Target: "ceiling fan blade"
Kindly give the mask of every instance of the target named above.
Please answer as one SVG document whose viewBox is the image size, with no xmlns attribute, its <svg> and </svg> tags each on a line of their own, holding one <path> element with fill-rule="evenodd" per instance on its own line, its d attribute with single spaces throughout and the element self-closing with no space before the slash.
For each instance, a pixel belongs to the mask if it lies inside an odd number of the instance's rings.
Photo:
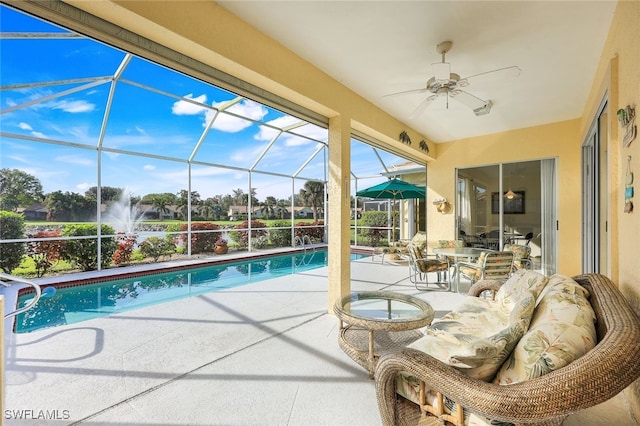
<svg viewBox="0 0 640 426">
<path fill-rule="evenodd" d="M 488 101 L 479 98 L 465 91 L 457 89 L 459 90 L 454 90 L 450 92 L 451 96 L 456 100 L 474 110 L 481 108 L 487 105 Z"/>
<path fill-rule="evenodd" d="M 496 79 L 500 79 L 516 77 L 520 75 L 521 69 L 517 66 L 512 66 L 503 68 L 477 74 L 460 79 L 458 83 L 460 87 L 464 87 L 471 83 L 474 83 L 480 81 L 487 81 Z"/>
<path fill-rule="evenodd" d="M 434 78 L 439 81 L 448 81 L 450 78 L 450 63 L 442 62 L 437 63 L 432 63 L 432 69 L 434 74 Z"/>
<path fill-rule="evenodd" d="M 421 102 L 415 110 L 409 115 L 408 119 L 411 119 L 419 117 L 426 109 L 437 97 L 437 95 L 431 95 Z"/>
<path fill-rule="evenodd" d="M 422 88 L 420 89 L 415 89 L 404 91 L 382 95 L 381 97 L 383 98 L 396 96 L 409 94 L 422 93 L 427 92 L 427 88 Z"/>
</svg>

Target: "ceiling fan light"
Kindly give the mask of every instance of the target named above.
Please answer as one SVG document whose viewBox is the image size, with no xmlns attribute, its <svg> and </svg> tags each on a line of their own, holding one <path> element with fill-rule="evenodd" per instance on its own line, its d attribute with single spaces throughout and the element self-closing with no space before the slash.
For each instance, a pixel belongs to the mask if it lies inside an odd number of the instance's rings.
<svg viewBox="0 0 640 426">
<path fill-rule="evenodd" d="M 516 195 L 512 190 L 510 187 L 508 191 L 505 195 L 505 198 L 511 200 L 515 198 L 516 196 Z"/>
<path fill-rule="evenodd" d="M 477 108 L 473 110 L 475 115 L 478 116 L 489 114 L 491 110 L 492 106 L 492 102 L 491 101 L 487 101 L 487 103 L 481 107 Z"/>
</svg>

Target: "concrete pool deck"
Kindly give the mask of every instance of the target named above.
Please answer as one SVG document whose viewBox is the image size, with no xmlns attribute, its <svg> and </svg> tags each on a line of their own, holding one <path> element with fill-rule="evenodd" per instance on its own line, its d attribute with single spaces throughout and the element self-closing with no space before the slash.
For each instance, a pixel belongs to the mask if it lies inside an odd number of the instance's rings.
<svg viewBox="0 0 640 426">
<path fill-rule="evenodd" d="M 62 424 L 119 425 L 380 425 L 374 385 L 365 371 L 340 350 L 337 343 L 338 319 L 327 313 L 327 267 L 314 270 L 65 326 L 6 337 L 4 420 L 5 425 L 55 425 Z M 456 307 L 462 296 L 449 292 L 418 292 L 409 281 L 406 265 L 376 262 L 366 259 L 352 263 L 352 291 L 388 290 L 415 295 L 431 303 L 438 317 Z M 623 394 L 600 406 L 575 414 L 565 421 L 564 425 L 633 425 Z M 57 416 L 57 420 L 16 420 L 20 414 L 36 417 L 43 410 Z"/>
</svg>

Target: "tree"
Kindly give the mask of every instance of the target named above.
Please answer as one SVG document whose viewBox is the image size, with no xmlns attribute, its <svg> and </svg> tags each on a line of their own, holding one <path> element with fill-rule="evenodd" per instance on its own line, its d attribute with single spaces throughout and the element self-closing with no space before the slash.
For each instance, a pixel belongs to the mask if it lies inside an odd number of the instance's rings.
<svg viewBox="0 0 640 426">
<path fill-rule="evenodd" d="M 165 199 L 167 205 L 177 204 L 178 198 L 176 194 L 172 193 L 164 192 L 166 193 L 151 193 L 144 196 L 140 199 L 141 204 L 153 204 L 153 199 L 160 197 Z"/>
<path fill-rule="evenodd" d="M 11 239 L 19 239 L 24 237 L 24 219 L 22 215 L 13 212 L 5 211 L 0 211 L 0 239 L 4 240 Z M 24 243 L 6 243 L 0 244 L 0 268 L 6 273 L 10 273 L 21 264 L 25 251 L 25 247 Z"/>
<path fill-rule="evenodd" d="M 118 201 L 123 191 L 122 188 L 117 187 L 101 186 L 101 193 L 102 203 L 107 203 L 111 201 Z M 88 189 L 84 194 L 86 198 L 90 199 L 97 200 L 97 185 Z"/>
<path fill-rule="evenodd" d="M 184 219 L 186 220 L 188 216 L 188 191 L 183 189 L 178 194 L 177 208 L 182 214 Z M 191 191 L 191 207 L 198 205 L 200 201 L 200 194 L 196 191 Z"/>
<path fill-rule="evenodd" d="M 96 200 L 87 198 L 82 195 L 77 193 L 67 192 L 63 193 L 61 190 L 47 194 L 44 203 L 48 209 L 47 221 L 86 221 L 95 216 L 96 210 Z"/>
<path fill-rule="evenodd" d="M 276 204 L 277 204 L 276 198 L 272 196 L 267 196 L 264 202 L 260 203 L 261 207 L 261 213 L 263 213 L 266 218 L 268 218 L 274 214 Z"/>
<path fill-rule="evenodd" d="M 44 198 L 41 182 L 33 176 L 21 170 L 4 168 L 0 170 L 0 210 L 15 211 L 19 207 L 27 207 L 32 204 L 38 202 L 42 202 Z"/>
<path fill-rule="evenodd" d="M 167 206 L 170 202 L 169 197 L 164 194 L 154 194 L 152 198 L 150 199 L 151 203 L 158 213 L 160 221 L 164 220 L 164 215 L 170 211 Z"/>
<path fill-rule="evenodd" d="M 313 215 L 314 221 L 318 221 L 319 212 L 324 206 L 324 200 L 325 196 L 324 191 L 324 185 L 322 182 L 314 181 L 307 181 L 304 186 L 304 188 L 300 190 L 300 198 L 303 200 L 304 206 L 309 207 L 313 210 Z"/>
</svg>

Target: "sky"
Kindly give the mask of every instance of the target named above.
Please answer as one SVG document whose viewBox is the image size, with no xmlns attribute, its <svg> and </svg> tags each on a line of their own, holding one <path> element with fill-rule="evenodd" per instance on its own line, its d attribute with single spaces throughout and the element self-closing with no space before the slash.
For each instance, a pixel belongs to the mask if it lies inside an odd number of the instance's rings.
<svg viewBox="0 0 640 426">
<path fill-rule="evenodd" d="M 39 179 L 46 194 L 57 190 L 81 193 L 97 185 L 127 188 L 133 195 L 142 196 L 150 193 L 177 192 L 188 187 L 188 177 L 191 173 L 191 191 L 198 191 L 202 199 L 227 194 L 240 187 L 246 194 L 250 184 L 261 202 L 268 196 L 285 199 L 303 187 L 304 181 L 290 178 L 294 175 L 309 179 L 326 180 L 327 130 L 287 114 L 98 42 L 80 37 L 31 38 L 1 38 L 0 47 L 0 167 L 23 170 Z M 351 171 L 359 178 L 368 177 L 358 184 L 360 189 L 380 182 L 383 166 L 371 147 L 353 139 Z M 0 5 L 0 30 L 4 33 L 31 32 L 69 34 L 68 31 Z M 378 155 L 387 166 L 406 162 L 403 158 L 378 150 Z M 270 174 L 252 173 L 249 181 L 248 169 Z M 296 126 L 290 131 L 281 131 L 288 126 Z"/>
</svg>

